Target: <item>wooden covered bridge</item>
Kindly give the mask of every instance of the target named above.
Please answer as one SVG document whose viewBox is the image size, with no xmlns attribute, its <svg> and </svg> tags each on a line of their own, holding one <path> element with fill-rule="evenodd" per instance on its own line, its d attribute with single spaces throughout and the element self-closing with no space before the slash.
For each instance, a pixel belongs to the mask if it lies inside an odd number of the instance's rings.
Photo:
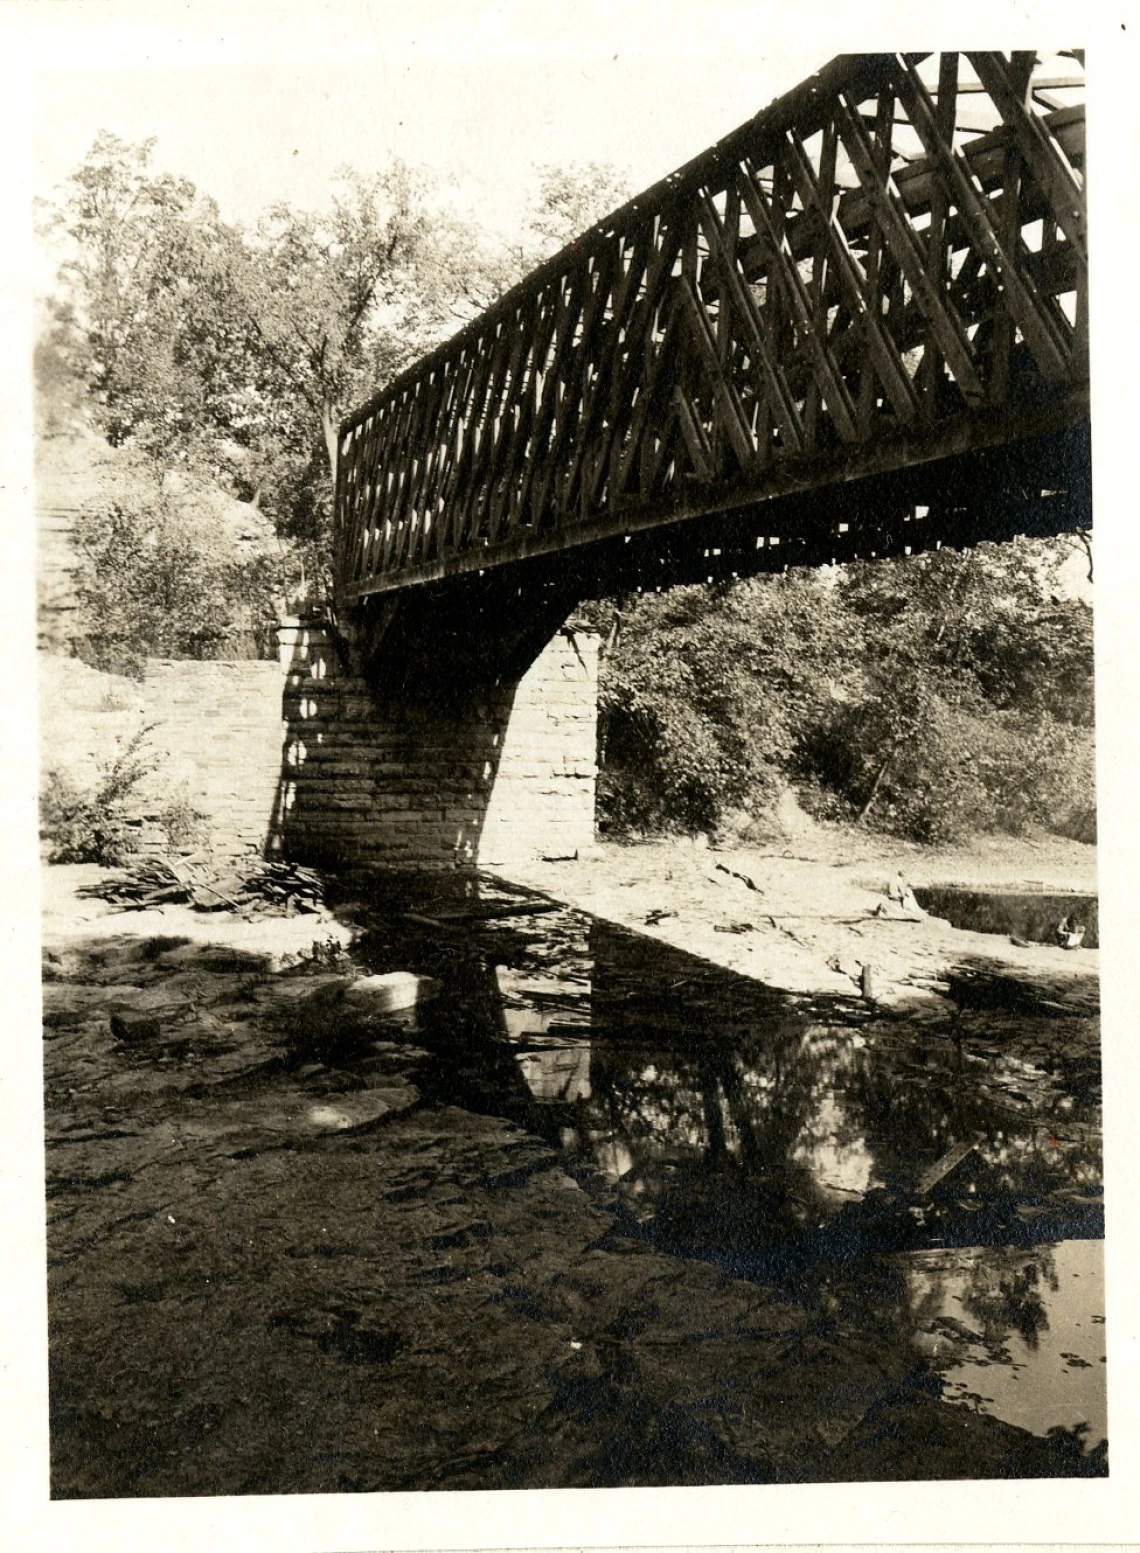
<svg viewBox="0 0 1140 1553">
<path fill-rule="evenodd" d="M 1090 522 L 1088 452 L 1089 407 L 1084 74 L 1080 54 L 990 53 L 843 56 L 571 244 L 350 417 L 342 427 L 337 501 L 340 596 L 348 602 L 543 556 L 573 557 L 586 582 L 604 583 L 614 566 L 642 585 L 1084 526 Z"/>
<path fill-rule="evenodd" d="M 391 860 L 476 862 L 531 829 L 539 848 L 585 836 L 593 819 L 593 661 L 558 635 L 574 602 L 618 588 L 644 588 L 1091 525 L 1084 70 L 1080 51 L 1046 55 L 1029 51 L 842 56 L 704 153 L 582 235 L 348 418 L 340 430 L 336 507 L 339 616 L 358 644 L 355 689 L 337 688 L 316 638 L 300 653 L 297 679 L 309 701 L 292 805 L 324 852 L 364 851 Z M 348 771 L 344 799 L 335 799 L 333 770 Z M 303 800 L 321 774 L 320 804 Z"/>
</svg>

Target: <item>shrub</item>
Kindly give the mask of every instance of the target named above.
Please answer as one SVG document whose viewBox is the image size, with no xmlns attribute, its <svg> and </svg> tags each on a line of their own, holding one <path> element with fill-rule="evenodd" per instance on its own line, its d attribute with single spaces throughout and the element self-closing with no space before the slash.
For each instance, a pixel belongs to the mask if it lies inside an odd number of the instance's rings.
<svg viewBox="0 0 1140 1553">
<path fill-rule="evenodd" d="M 168 846 L 175 851 L 192 849 L 206 843 L 208 818 L 192 804 L 187 787 L 183 785 L 173 793 L 166 803 L 157 812 L 155 816 L 165 835 Z"/>
<path fill-rule="evenodd" d="M 855 821 L 916 840 L 940 844 L 991 828 L 1016 832 L 1033 825 L 1086 840 L 1095 833 L 1092 714 L 1092 619 L 1087 601 L 1058 595 L 1055 542 L 1027 541 L 759 578 L 725 587 L 687 588 L 626 601 L 611 611 L 599 687 L 599 819 L 610 830 L 716 830 L 734 813 L 759 817 L 789 782 L 800 787 L 809 810 L 822 818 Z"/>
<path fill-rule="evenodd" d="M 158 765 L 154 755 L 142 752 L 150 727 L 144 727 L 134 735 L 111 763 L 101 765 L 94 785 L 83 788 L 64 772 L 53 771 L 46 774 L 40 805 L 40 835 L 48 844 L 48 860 L 55 863 L 95 863 L 115 867 L 136 850 L 139 786 Z"/>
</svg>

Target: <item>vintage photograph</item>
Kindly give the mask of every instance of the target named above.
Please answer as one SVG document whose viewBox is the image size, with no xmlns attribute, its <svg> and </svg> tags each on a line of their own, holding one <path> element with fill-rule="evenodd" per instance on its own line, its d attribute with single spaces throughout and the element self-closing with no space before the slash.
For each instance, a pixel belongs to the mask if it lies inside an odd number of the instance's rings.
<svg viewBox="0 0 1140 1553">
<path fill-rule="evenodd" d="M 36 216 L 35 487 L 50 1492 L 53 1500 L 1105 1478 L 1109 1473 L 1093 621 L 1085 52 L 1045 32 L 1035 48 L 836 53 L 824 38 L 694 71 L 675 58 L 516 58 L 494 38 L 364 63 L 43 63 L 32 84 Z"/>
</svg>

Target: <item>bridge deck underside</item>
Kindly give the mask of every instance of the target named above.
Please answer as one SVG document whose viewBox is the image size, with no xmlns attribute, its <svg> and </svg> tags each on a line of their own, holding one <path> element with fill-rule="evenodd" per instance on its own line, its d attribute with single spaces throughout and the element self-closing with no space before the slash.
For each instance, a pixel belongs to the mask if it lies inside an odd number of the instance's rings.
<svg viewBox="0 0 1140 1553">
<path fill-rule="evenodd" d="M 545 556 L 623 572 L 636 555 L 649 584 L 699 572 L 705 559 L 736 572 L 1083 525 L 1089 522 L 1087 453 L 1088 392 L 1083 73 L 1078 59 L 978 53 L 842 58 L 549 262 L 344 423 L 338 477 L 338 582 L 345 601 Z"/>
</svg>

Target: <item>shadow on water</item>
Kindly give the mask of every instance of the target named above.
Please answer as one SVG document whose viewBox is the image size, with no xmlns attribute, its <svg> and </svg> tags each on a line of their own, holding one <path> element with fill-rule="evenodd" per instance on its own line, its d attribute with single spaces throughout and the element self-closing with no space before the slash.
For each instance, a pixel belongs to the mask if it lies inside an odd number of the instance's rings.
<svg viewBox="0 0 1140 1553">
<path fill-rule="evenodd" d="M 972 890 L 958 886 L 923 886 L 915 892 L 920 905 L 931 914 L 947 919 L 954 927 L 980 932 L 1014 936 L 1028 941 L 1054 944 L 1065 941 L 1075 928 L 1080 940 L 1067 946 L 1085 949 L 1099 948 L 1099 899 L 1095 894 L 1051 893 L 1041 890 Z"/>
<path fill-rule="evenodd" d="M 954 1011 L 896 1019 L 855 998 L 793 998 L 660 943 L 488 880 L 406 881 L 402 893 L 346 877 L 329 882 L 338 915 L 363 929 L 350 967 L 326 945 L 279 974 L 257 955 L 125 933 L 74 945 L 48 966 L 45 995 L 52 1492 L 56 1497 L 1066 1476 L 1105 1473 L 1098 1036 L 1093 983 L 1055 987 L 976 961 L 953 976 Z M 354 1013 L 345 972 L 362 969 L 432 978 L 416 1006 L 383 1015 Z"/>
<path fill-rule="evenodd" d="M 655 940 L 561 909 L 528 916 L 526 897 L 484 885 L 480 903 L 418 902 L 411 921 L 396 904 L 378 908 L 359 950 L 374 971 L 402 966 L 438 979 L 440 994 L 418 1011 L 416 1038 L 432 1055 L 416 1079 L 427 1100 L 511 1119 L 559 1150 L 566 1168 L 615 1215 L 616 1232 L 673 1255 L 702 1258 L 730 1274 L 774 1286 L 836 1317 L 896 1325 L 943 1383 L 943 1396 L 1043 1434 L 1057 1430 L 1078 1449 L 1096 1447 L 1105 1434 L 1099 1061 L 1095 1016 L 1059 1018 L 1040 989 L 970 966 L 957 980 L 960 1004 L 953 1017 L 923 1021 L 885 1017 L 857 998 L 793 998 Z"/>
</svg>

